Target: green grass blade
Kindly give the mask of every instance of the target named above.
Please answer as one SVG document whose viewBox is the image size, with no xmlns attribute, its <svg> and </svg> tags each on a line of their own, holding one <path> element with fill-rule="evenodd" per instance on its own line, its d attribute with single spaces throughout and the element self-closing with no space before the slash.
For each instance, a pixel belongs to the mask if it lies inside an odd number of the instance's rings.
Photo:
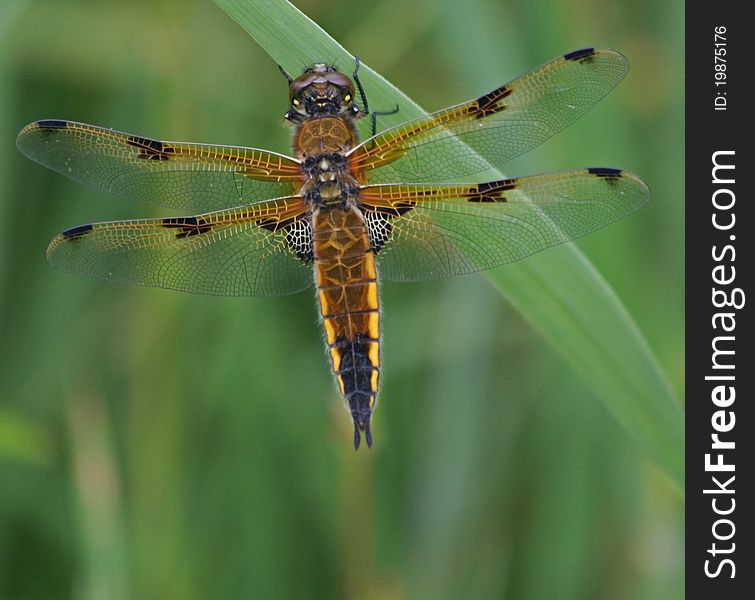
<svg viewBox="0 0 755 600">
<path fill-rule="evenodd" d="M 528 320 L 575 369 L 589 385 L 594 393 L 637 442 L 681 489 L 684 475 L 683 450 L 683 413 L 647 342 L 622 303 L 600 274 L 575 245 L 569 245 L 487 274 L 494 285 Z"/>
<path fill-rule="evenodd" d="M 644 338 L 620 301 L 602 277 L 575 246 L 567 246 L 491 273 L 489 277 L 495 286 L 574 367 L 588 383 L 595 394 L 638 443 L 681 490 L 683 486 L 683 415 L 682 410 Z M 217 4 L 242 26 L 274 60 L 292 73 L 298 73 L 305 64 L 334 61 L 341 66 L 350 64 L 351 55 L 317 25 L 292 5 L 284 0 L 214 0 Z M 369 94 L 371 106 L 382 107 L 401 106 L 399 115 L 381 118 L 381 127 L 387 127 L 425 113 L 418 105 L 365 65 L 359 73 Z"/>
</svg>

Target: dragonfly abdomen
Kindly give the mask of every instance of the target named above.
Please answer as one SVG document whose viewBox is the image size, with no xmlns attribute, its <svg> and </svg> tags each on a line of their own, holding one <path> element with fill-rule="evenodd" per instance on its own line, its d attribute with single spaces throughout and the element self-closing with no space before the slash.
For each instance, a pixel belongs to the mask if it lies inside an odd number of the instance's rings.
<svg viewBox="0 0 755 600">
<path fill-rule="evenodd" d="M 342 395 L 348 403 L 355 425 L 355 446 L 359 445 L 361 436 L 360 431 L 364 431 L 367 444 L 371 446 L 370 417 L 375 405 L 379 375 L 380 321 L 376 263 L 363 217 L 358 209 L 348 206 L 322 207 L 313 214 L 314 250 L 319 304 L 333 370 Z"/>
</svg>

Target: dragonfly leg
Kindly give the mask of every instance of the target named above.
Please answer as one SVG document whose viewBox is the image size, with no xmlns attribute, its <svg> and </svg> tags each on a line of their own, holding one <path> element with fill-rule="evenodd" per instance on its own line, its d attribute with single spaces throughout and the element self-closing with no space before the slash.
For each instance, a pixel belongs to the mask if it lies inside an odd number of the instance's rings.
<svg viewBox="0 0 755 600">
<path fill-rule="evenodd" d="M 354 71 L 352 76 L 358 90 L 363 106 L 364 107 L 359 109 L 362 116 L 371 115 L 372 126 L 371 131 L 371 137 L 376 136 L 377 126 L 377 116 L 398 114 L 399 108 L 398 104 L 392 111 L 377 111 L 370 113 L 365 91 L 359 77 L 358 72 L 361 65 L 359 57 L 355 55 L 354 57 L 355 65 Z"/>
</svg>

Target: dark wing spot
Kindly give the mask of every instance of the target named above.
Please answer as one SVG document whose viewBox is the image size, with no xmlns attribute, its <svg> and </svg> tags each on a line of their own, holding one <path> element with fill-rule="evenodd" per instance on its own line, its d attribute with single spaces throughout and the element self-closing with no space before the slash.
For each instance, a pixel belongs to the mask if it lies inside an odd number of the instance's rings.
<svg viewBox="0 0 755 600">
<path fill-rule="evenodd" d="M 480 191 L 500 191 L 516 189 L 517 185 L 517 178 L 506 178 L 508 179 L 499 180 L 477 184 L 475 187 Z"/>
<path fill-rule="evenodd" d="M 588 173 L 604 179 L 608 184 L 615 185 L 619 178 L 621 178 L 623 173 L 621 169 L 612 168 L 604 167 L 596 167 L 592 168 L 588 168 Z"/>
<path fill-rule="evenodd" d="M 36 122 L 36 126 L 40 129 L 45 130 L 61 129 L 65 129 L 68 125 L 67 121 L 59 120 L 40 120 Z"/>
<path fill-rule="evenodd" d="M 491 106 L 510 95 L 513 90 L 506 85 L 504 85 L 480 97 L 477 101 L 480 106 L 484 108 Z"/>
<path fill-rule="evenodd" d="M 514 91 L 506 85 L 504 85 L 478 98 L 470 107 L 469 114 L 475 116 L 475 118 L 480 119 L 496 113 L 505 109 L 506 105 L 502 101 Z"/>
<path fill-rule="evenodd" d="M 570 61 L 578 61 L 585 60 L 585 62 L 590 62 L 592 58 L 595 54 L 595 48 L 585 48 L 568 53 L 563 56 L 565 60 Z"/>
<path fill-rule="evenodd" d="M 364 211 L 364 216 L 370 242 L 374 253 L 377 254 L 389 240 L 392 232 L 392 220 L 398 215 L 395 213 L 391 214 L 382 212 L 368 211 Z"/>
<path fill-rule="evenodd" d="M 256 220 L 256 225 L 268 231 L 275 233 L 278 229 L 280 221 L 276 219 L 272 218 L 265 218 Z"/>
<path fill-rule="evenodd" d="M 61 233 L 62 237 L 65 239 L 79 238 L 80 237 L 87 234 L 93 230 L 93 225 L 89 224 L 78 226 L 66 230 Z"/>
<path fill-rule="evenodd" d="M 506 202 L 507 198 L 503 192 L 507 190 L 511 190 L 517 188 L 516 179 L 506 179 L 496 181 L 481 183 L 470 187 L 463 197 L 470 202 Z"/>
<path fill-rule="evenodd" d="M 368 236 L 374 253 L 377 254 L 385 245 L 390 239 L 393 227 L 393 220 L 400 217 L 413 209 L 417 202 L 410 201 L 400 201 L 389 207 L 383 206 L 372 206 L 363 208 L 363 213 L 368 232 Z"/>
<path fill-rule="evenodd" d="M 591 168 L 588 168 L 588 173 L 599 177 L 610 178 L 617 178 L 622 176 L 623 171 L 620 169 L 604 167 L 595 167 Z"/>
<path fill-rule="evenodd" d="M 128 144 L 142 150 L 137 158 L 156 160 L 168 160 L 170 154 L 174 152 L 173 148 L 159 141 L 137 136 L 129 136 L 127 140 Z"/>
<path fill-rule="evenodd" d="M 297 218 L 285 227 L 286 237 L 286 242 L 291 251 L 301 260 L 306 263 L 312 263 L 314 260 L 314 250 L 312 230 L 309 220 L 304 218 Z"/>
<path fill-rule="evenodd" d="M 301 216 L 297 216 L 282 220 L 270 217 L 258 219 L 256 223 L 258 226 L 274 233 L 280 230 L 282 230 L 288 227 L 301 218 Z"/>
<path fill-rule="evenodd" d="M 163 148 L 163 144 L 159 141 L 141 137 L 135 136 L 129 136 L 127 142 L 128 144 L 138 148 L 142 148 L 157 153 L 162 152 Z"/>
<path fill-rule="evenodd" d="M 263 218 L 256 221 L 257 226 L 273 233 L 281 232 L 285 233 L 286 242 L 290 250 L 300 259 L 306 263 L 311 263 L 314 259 L 314 253 L 312 229 L 310 222 L 304 215 L 298 215 L 282 221 L 274 218 Z"/>
<path fill-rule="evenodd" d="M 162 221 L 162 226 L 169 229 L 180 229 L 176 234 L 176 238 L 185 238 L 210 232 L 212 229 L 212 225 L 208 223 L 203 219 L 195 217 L 178 217 L 176 218 L 164 218 Z"/>
</svg>

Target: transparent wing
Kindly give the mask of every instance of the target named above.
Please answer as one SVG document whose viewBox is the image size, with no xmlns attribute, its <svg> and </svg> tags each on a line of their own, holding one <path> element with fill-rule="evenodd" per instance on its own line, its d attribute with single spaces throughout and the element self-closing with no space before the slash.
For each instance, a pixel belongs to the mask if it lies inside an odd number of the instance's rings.
<svg viewBox="0 0 755 600">
<path fill-rule="evenodd" d="M 311 228 L 308 213 L 300 197 L 294 196 L 229 210 L 188 217 L 107 222 L 74 227 L 56 236 L 47 247 L 47 258 L 51 265 L 62 270 L 112 281 L 204 294 L 234 296 L 261 296 L 293 293 L 309 287 L 313 281 L 311 262 Z"/>
<path fill-rule="evenodd" d="M 628 70 L 628 63 L 621 54 L 609 49 L 586 49 L 569 53 L 542 65 L 522 77 L 504 85 L 479 98 L 440 111 L 388 130 L 362 143 L 351 152 L 351 165 L 357 171 L 365 171 L 368 183 L 380 183 L 449 181 L 489 170 L 529 151 L 572 123 L 588 111 L 622 80 Z"/>
<path fill-rule="evenodd" d="M 294 159 L 268 151 L 249 148 L 163 142 L 99 127 L 70 121 L 44 120 L 28 124 L 18 135 L 17 146 L 22 153 L 37 162 L 85 185 L 129 199 L 192 212 L 224 209 L 291 194 L 299 177 L 299 163 Z"/>
<path fill-rule="evenodd" d="M 615 221 L 638 209 L 648 201 L 650 193 L 643 181 L 629 172 L 606 168 L 591 168 L 467 185 L 381 185 L 364 187 L 360 194 L 360 202 L 375 248 L 379 250 L 380 273 L 385 279 L 397 281 L 425 280 L 475 272 L 513 262 L 548 248 L 573 240 Z"/>
</svg>

